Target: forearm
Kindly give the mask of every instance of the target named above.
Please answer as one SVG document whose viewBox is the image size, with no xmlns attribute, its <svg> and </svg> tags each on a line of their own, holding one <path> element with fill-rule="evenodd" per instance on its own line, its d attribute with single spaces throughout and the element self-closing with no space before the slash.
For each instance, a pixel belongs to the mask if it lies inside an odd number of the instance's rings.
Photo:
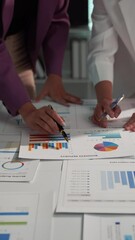
<svg viewBox="0 0 135 240">
<path fill-rule="evenodd" d="M 18 110 L 21 106 L 30 101 L 30 99 L 27 93 L 25 88 L 22 83 L 18 75 L 14 66 L 11 58 L 5 46 L 4 42 L 3 42 L 1 43 L 0 44 L 0 98 L 9 112 L 10 114 L 14 116 L 18 114 Z"/>
<path fill-rule="evenodd" d="M 21 115 L 24 120 L 25 120 L 26 117 L 36 109 L 34 105 L 30 102 L 28 102 L 26 103 L 20 107 L 20 109 L 18 111 L 20 115 Z"/>
<path fill-rule="evenodd" d="M 102 81 L 97 84 L 96 83 L 95 89 L 96 91 L 97 101 L 100 102 L 105 99 L 112 100 L 112 96 L 113 88 L 112 82 L 107 80 L 103 80 L 105 81 Z"/>
</svg>

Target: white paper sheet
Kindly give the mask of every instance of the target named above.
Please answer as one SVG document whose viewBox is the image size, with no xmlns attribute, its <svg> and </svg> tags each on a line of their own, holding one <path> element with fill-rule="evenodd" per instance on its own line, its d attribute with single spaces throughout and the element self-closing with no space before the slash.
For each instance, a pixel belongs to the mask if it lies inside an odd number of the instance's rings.
<svg viewBox="0 0 135 240">
<path fill-rule="evenodd" d="M 15 154 L 12 159 L 0 159 L 0 181 L 5 182 L 28 182 L 33 181 L 36 173 L 37 172 L 40 161 L 40 160 L 33 159 L 35 160 L 28 159 L 30 160 L 23 159 L 19 159 L 18 157 L 18 153 L 17 155 Z"/>
<path fill-rule="evenodd" d="M 31 193 L 22 193 L 24 192 L 18 193 L 0 192 L 0 239 L 5 240 L 27 240 L 25 239 L 32 240 L 40 240 L 51 239 L 52 224 L 53 204 L 53 193 L 49 192 L 45 194 Z"/>
<path fill-rule="evenodd" d="M 33 240 L 35 235 L 36 221 L 38 206 L 39 197 L 38 194 L 26 193 L 28 194 L 22 193 L 0 193 L 0 239 L 12 240 L 16 240 L 20 239 L 23 240 L 30 239 L 28 240 Z"/>
<path fill-rule="evenodd" d="M 111 160 L 107 160 L 95 160 L 91 161 L 87 160 L 70 161 L 64 161 L 63 164 L 62 174 L 60 187 L 58 200 L 56 212 L 64 212 L 101 213 L 128 213 L 135 214 L 135 159 L 117 159 Z"/>
<path fill-rule="evenodd" d="M 31 181 L 33 180 L 37 170 L 40 161 L 39 160 L 25 159 L 18 158 L 18 152 L 20 141 L 20 135 L 16 134 L 0 134 L 0 181 L 8 181 L 26 182 Z"/>
<path fill-rule="evenodd" d="M 57 135 L 41 134 L 30 133 L 25 131 L 22 134 L 20 149 L 19 153 L 19 157 L 24 158 L 38 159 L 38 158 L 46 160 L 49 159 L 86 159 L 109 158 L 131 156 L 135 156 L 135 150 L 134 145 L 132 141 L 129 137 L 129 132 L 125 131 L 122 129 L 82 129 L 78 130 L 72 129 L 74 130 L 68 130 L 67 133 L 70 142 L 66 142 L 62 135 L 59 132 Z"/>
<path fill-rule="evenodd" d="M 84 215 L 83 230 L 83 240 L 91 240 L 89 239 L 96 240 L 134 240 L 135 238 L 135 216 L 127 215 L 90 215 L 86 214 Z"/>
</svg>

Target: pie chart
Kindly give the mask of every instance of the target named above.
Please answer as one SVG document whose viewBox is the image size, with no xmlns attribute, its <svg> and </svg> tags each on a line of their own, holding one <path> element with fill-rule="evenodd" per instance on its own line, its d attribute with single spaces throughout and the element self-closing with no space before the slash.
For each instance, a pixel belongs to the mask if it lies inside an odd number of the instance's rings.
<svg viewBox="0 0 135 240">
<path fill-rule="evenodd" d="M 102 142 L 104 143 L 99 143 L 94 146 L 94 150 L 95 149 L 98 151 L 113 151 L 117 149 L 118 147 L 119 146 L 115 143 L 111 142 Z"/>
<path fill-rule="evenodd" d="M 2 164 L 2 168 L 6 169 L 7 170 L 15 170 L 20 168 L 24 166 L 24 163 L 19 161 L 11 162 L 13 161 L 9 161 L 7 162 L 6 162 Z"/>
</svg>

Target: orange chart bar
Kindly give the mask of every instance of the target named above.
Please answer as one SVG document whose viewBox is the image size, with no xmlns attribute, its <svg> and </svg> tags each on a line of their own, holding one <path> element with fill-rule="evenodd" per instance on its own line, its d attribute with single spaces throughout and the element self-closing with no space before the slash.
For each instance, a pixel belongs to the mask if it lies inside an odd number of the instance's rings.
<svg viewBox="0 0 135 240">
<path fill-rule="evenodd" d="M 50 142 L 46 143 L 30 143 L 28 146 L 28 150 L 30 151 L 34 150 L 38 150 L 40 148 L 44 150 L 51 149 L 58 149 L 56 150 L 63 149 L 68 149 L 68 143 L 66 142 Z"/>
</svg>

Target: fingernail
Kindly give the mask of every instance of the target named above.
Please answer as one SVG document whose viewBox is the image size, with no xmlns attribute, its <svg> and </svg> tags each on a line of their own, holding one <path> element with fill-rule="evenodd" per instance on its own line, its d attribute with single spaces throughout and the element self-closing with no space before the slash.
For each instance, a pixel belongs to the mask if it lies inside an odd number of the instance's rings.
<svg viewBox="0 0 135 240">
<path fill-rule="evenodd" d="M 62 124 L 65 128 L 66 124 L 63 120 Z"/>
</svg>

